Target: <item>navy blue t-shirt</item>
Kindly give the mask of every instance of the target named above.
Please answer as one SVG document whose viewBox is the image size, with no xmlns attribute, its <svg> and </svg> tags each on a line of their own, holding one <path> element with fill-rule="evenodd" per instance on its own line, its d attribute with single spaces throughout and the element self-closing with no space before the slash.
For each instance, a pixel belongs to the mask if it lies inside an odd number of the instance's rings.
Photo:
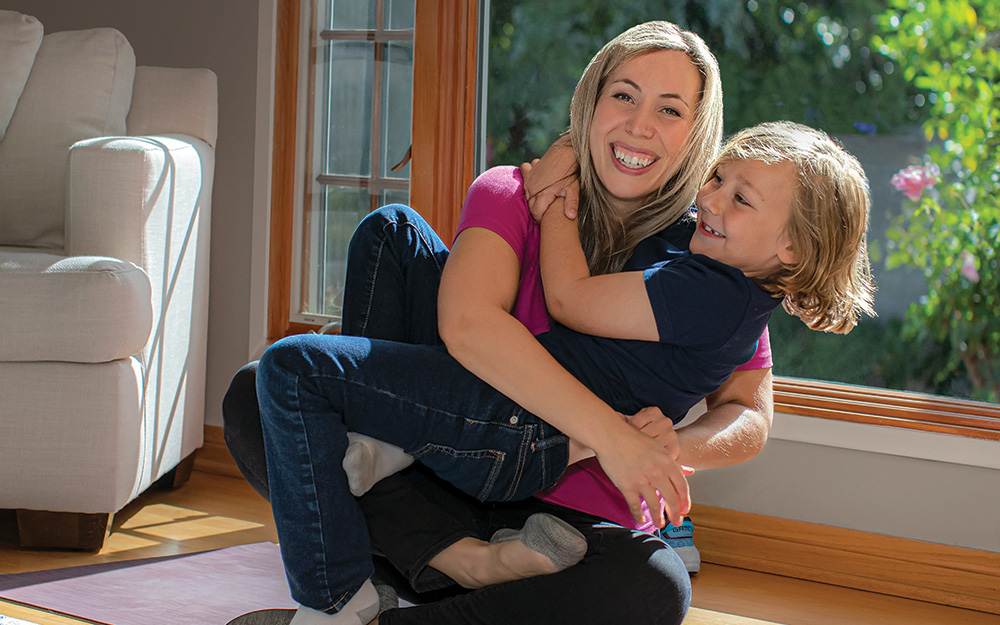
<svg viewBox="0 0 1000 625">
<path fill-rule="evenodd" d="M 616 410 L 632 415 L 647 406 L 656 406 L 676 423 L 699 401 L 719 388 L 737 367 L 751 359 L 771 313 L 781 300 L 768 295 L 737 269 L 704 256 L 689 253 L 688 246 L 695 227 L 692 219 L 683 219 L 663 231 L 641 242 L 625 267 L 626 271 L 643 270 L 644 281 L 657 324 L 659 342 L 603 338 L 583 334 L 559 325 L 536 337 L 567 370 Z"/>
</svg>

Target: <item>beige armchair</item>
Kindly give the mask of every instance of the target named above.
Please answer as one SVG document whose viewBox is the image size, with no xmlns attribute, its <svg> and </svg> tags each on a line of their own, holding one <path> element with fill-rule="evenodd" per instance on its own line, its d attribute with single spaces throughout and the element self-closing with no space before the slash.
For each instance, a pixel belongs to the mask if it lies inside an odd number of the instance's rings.
<svg viewBox="0 0 1000 625">
<path fill-rule="evenodd" d="M 0 509 L 16 509 L 22 546 L 100 549 L 111 516 L 155 482 L 182 482 L 203 436 L 210 216 L 217 120 L 217 82 L 212 71 L 137 67 L 132 49 L 122 34 L 110 28 L 44 34 L 37 19 L 7 10 L 0 13 L 0 168 Z"/>
</svg>

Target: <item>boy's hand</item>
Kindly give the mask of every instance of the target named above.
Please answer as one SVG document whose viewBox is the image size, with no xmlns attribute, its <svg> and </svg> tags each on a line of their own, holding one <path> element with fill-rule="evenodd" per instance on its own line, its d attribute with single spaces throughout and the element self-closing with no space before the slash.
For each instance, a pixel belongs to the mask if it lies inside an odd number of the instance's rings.
<svg viewBox="0 0 1000 625">
<path fill-rule="evenodd" d="M 679 440 L 676 432 L 673 427 L 673 422 L 665 416 L 659 408 L 652 406 L 644 408 L 634 415 L 627 419 L 630 424 L 640 431 L 657 440 L 663 447 L 669 451 L 674 459 L 678 458 L 680 454 Z"/>
<path fill-rule="evenodd" d="M 541 159 L 535 159 L 529 163 L 523 163 L 520 169 L 524 183 L 526 197 L 533 217 L 538 221 L 557 198 L 565 198 L 564 213 L 570 220 L 576 217 L 579 201 L 578 165 L 567 134 L 555 142 Z"/>
</svg>

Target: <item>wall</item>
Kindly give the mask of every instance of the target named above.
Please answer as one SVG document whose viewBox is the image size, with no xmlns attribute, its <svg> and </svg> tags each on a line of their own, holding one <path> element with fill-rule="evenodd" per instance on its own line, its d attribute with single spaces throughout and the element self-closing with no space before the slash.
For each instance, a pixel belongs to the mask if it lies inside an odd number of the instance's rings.
<svg viewBox="0 0 1000 625">
<path fill-rule="evenodd" d="M 765 515 L 972 549 L 1000 553 L 1000 445 L 993 441 L 881 426 L 799 416 L 778 413 L 766 446 L 758 456 L 738 466 L 696 473 L 689 479 L 695 503 Z"/>
<path fill-rule="evenodd" d="M 263 53 L 265 70 L 269 70 L 270 50 L 258 50 L 260 24 L 268 30 L 267 15 L 275 0 L 261 0 L 260 4 L 243 0 L 102 0 L 98 2 L 80 2 L 76 0 L 0 0 L 0 8 L 32 14 L 43 23 L 46 33 L 96 27 L 115 27 L 127 37 L 135 52 L 137 64 L 173 67 L 206 67 L 217 73 L 219 89 L 219 123 L 212 214 L 206 417 L 208 424 L 221 425 L 221 400 L 233 372 L 247 361 L 251 348 L 251 270 L 254 235 L 254 210 L 257 206 L 257 227 L 262 223 L 260 206 L 266 206 L 267 150 L 260 150 L 259 129 L 267 130 L 267 106 L 258 107 L 258 91 L 269 78 L 266 71 L 258 74 L 258 52 Z"/>
</svg>

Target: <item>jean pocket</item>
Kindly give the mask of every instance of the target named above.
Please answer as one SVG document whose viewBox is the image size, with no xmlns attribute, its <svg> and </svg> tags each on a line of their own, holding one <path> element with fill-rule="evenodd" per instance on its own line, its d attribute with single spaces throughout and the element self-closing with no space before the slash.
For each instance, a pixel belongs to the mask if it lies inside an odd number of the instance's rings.
<svg viewBox="0 0 1000 625">
<path fill-rule="evenodd" d="M 416 459 L 429 468 L 437 475 L 457 488 L 481 501 L 496 500 L 492 492 L 501 475 L 507 454 L 503 450 L 493 449 L 462 450 L 440 444 L 427 444 L 413 454 Z"/>
</svg>

